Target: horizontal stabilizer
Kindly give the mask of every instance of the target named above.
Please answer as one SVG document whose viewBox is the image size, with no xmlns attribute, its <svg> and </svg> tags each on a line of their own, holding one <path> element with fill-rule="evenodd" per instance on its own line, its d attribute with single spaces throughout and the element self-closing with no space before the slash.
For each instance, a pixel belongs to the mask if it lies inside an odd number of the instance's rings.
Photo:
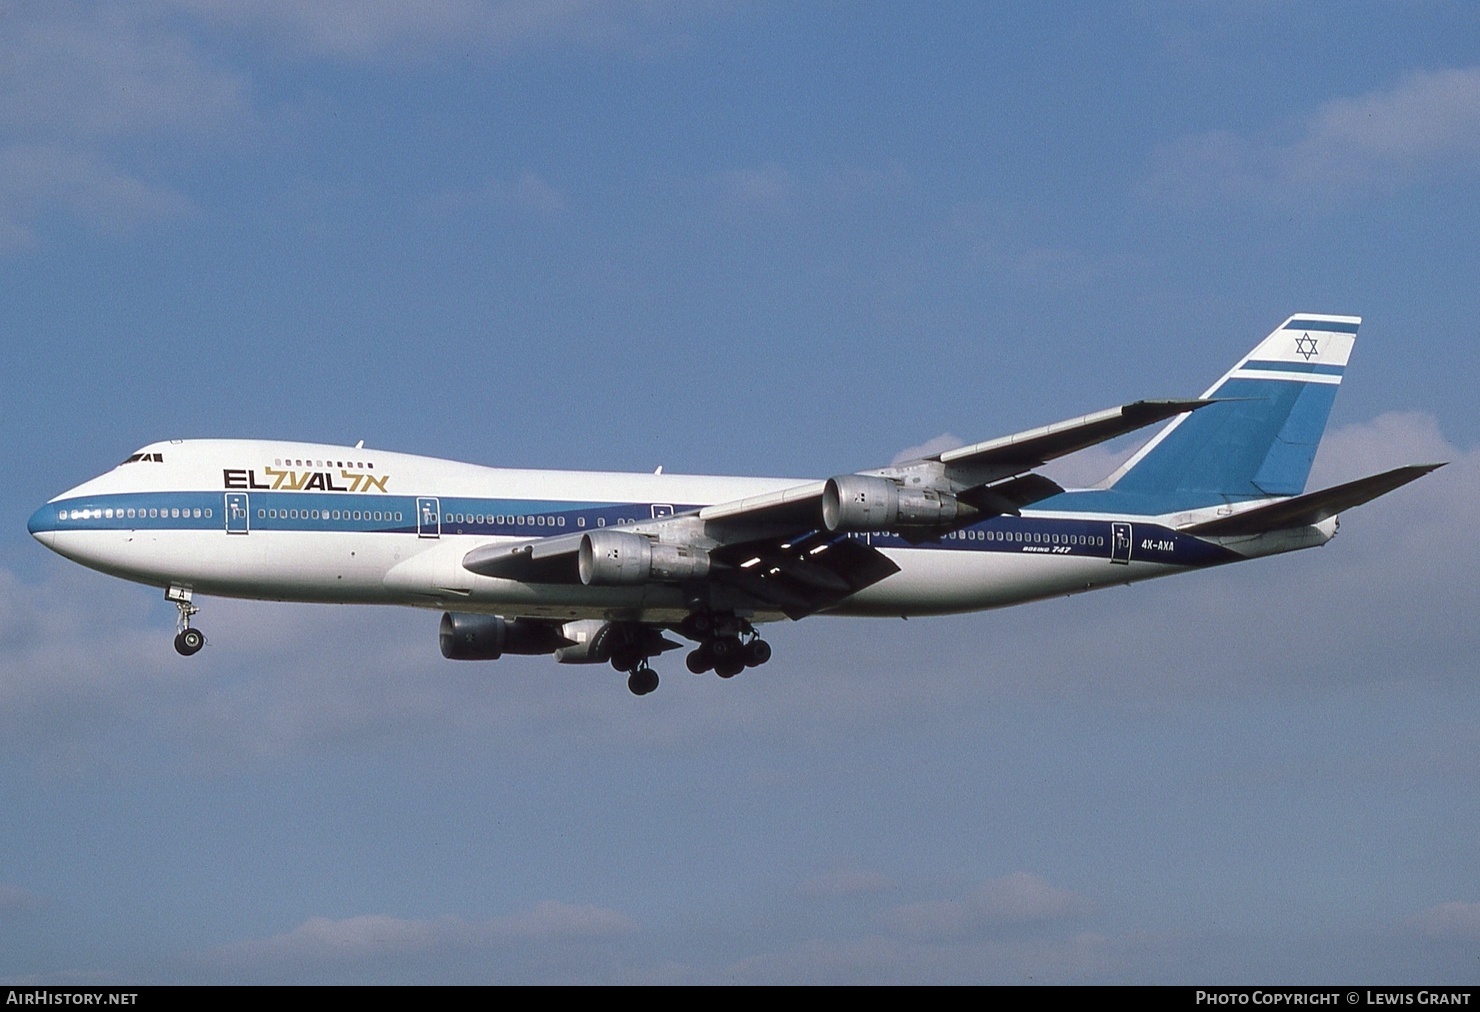
<svg viewBox="0 0 1480 1012">
<path fill-rule="evenodd" d="M 1366 503 L 1442 467 L 1443 463 L 1406 466 L 1319 491 L 1294 497 L 1233 515 L 1181 528 L 1183 532 L 1196 535 L 1251 535 L 1277 530 L 1317 524 L 1343 511 Z"/>
</svg>

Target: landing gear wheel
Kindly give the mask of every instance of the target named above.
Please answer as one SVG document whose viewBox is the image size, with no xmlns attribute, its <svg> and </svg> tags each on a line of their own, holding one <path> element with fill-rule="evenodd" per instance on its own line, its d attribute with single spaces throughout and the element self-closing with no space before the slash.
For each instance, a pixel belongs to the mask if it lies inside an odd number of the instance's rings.
<svg viewBox="0 0 1480 1012">
<path fill-rule="evenodd" d="M 742 646 L 738 637 L 730 636 L 716 638 L 708 642 L 707 647 L 716 668 L 741 654 Z"/>
<path fill-rule="evenodd" d="M 640 667 L 631 672 L 628 679 L 628 688 L 634 695 L 641 696 L 651 693 L 658 687 L 659 678 L 655 670 L 648 667 Z"/>
<path fill-rule="evenodd" d="M 744 662 L 748 667 L 757 667 L 766 663 L 772 657 L 772 648 L 763 640 L 757 638 L 746 644 L 743 650 Z"/>
<path fill-rule="evenodd" d="M 715 668 L 716 673 L 719 677 L 727 679 L 731 678 L 740 673 L 744 669 L 745 665 L 744 661 L 738 658 L 734 658 L 726 661 L 716 663 Z"/>
<path fill-rule="evenodd" d="M 190 620 L 199 610 L 191 601 L 192 591 L 188 588 L 173 584 L 165 590 L 165 598 L 177 606 L 177 634 L 174 640 L 174 648 L 181 656 L 190 656 L 198 652 L 203 646 L 205 642 L 203 634 L 190 626 Z"/>
<path fill-rule="evenodd" d="M 619 647 L 612 652 L 611 659 L 611 665 L 619 671 L 632 672 L 639 668 L 643 663 L 645 659 L 640 648 L 630 645 Z"/>
<path fill-rule="evenodd" d="M 706 648 L 702 646 L 690 652 L 686 658 L 686 665 L 693 674 L 703 674 L 713 668 L 713 663 Z"/>
<path fill-rule="evenodd" d="M 203 635 L 198 629 L 186 628 L 177 634 L 174 640 L 174 646 L 177 652 L 183 656 L 191 656 L 198 652 L 203 646 L 205 641 Z"/>
</svg>

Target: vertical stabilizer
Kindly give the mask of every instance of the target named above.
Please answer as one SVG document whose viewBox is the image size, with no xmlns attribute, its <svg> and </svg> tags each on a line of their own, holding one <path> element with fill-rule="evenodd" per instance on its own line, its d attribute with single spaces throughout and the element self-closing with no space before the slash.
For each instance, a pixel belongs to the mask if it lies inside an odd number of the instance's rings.
<svg viewBox="0 0 1480 1012">
<path fill-rule="evenodd" d="M 1360 324 L 1359 317 L 1297 314 L 1276 329 L 1202 396 L 1223 402 L 1173 420 L 1106 481 L 1113 492 L 1133 495 L 1147 508 L 1159 513 L 1302 493 Z"/>
</svg>

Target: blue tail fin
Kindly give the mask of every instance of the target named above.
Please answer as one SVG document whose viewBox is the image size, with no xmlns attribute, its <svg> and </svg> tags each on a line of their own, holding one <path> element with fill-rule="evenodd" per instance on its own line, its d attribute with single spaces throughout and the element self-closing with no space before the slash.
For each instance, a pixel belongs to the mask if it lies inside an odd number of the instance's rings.
<svg viewBox="0 0 1480 1012">
<path fill-rule="evenodd" d="M 1137 512 L 1163 513 L 1302 493 L 1360 324 L 1358 317 L 1297 314 L 1281 325 L 1202 396 L 1227 401 L 1175 419 L 1106 480 L 1111 490 Z"/>
</svg>

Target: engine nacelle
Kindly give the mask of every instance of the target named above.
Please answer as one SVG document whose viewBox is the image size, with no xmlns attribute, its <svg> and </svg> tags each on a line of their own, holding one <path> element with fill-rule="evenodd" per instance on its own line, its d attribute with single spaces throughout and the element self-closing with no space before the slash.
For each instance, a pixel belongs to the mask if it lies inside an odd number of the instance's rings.
<svg viewBox="0 0 1480 1012">
<path fill-rule="evenodd" d="M 582 583 L 589 586 L 613 586 L 638 585 L 650 582 L 681 582 L 705 577 L 710 569 L 710 559 L 707 551 L 689 546 L 657 543 L 642 535 L 617 530 L 599 530 L 586 533 L 582 538 L 578 552 L 578 571 Z"/>
<path fill-rule="evenodd" d="M 611 623 L 600 619 L 582 619 L 565 623 L 561 628 L 561 632 L 569 645 L 562 647 L 553 654 L 558 662 L 564 664 L 583 664 L 604 663 L 609 660 L 615 640 L 611 633 Z"/>
<path fill-rule="evenodd" d="M 832 532 L 855 532 L 883 531 L 902 527 L 925 528 L 948 525 L 956 519 L 959 509 L 958 501 L 952 493 L 930 488 L 909 489 L 888 478 L 862 475 L 844 475 L 831 478 L 825 484 L 822 500 L 822 512 L 825 526 Z"/>
<path fill-rule="evenodd" d="M 496 615 L 457 613 L 443 613 L 439 631 L 439 644 L 442 655 L 447 659 L 466 660 L 494 660 L 505 654 L 538 654 L 549 653 L 570 642 L 553 625 L 522 619 L 508 620 Z"/>
</svg>

